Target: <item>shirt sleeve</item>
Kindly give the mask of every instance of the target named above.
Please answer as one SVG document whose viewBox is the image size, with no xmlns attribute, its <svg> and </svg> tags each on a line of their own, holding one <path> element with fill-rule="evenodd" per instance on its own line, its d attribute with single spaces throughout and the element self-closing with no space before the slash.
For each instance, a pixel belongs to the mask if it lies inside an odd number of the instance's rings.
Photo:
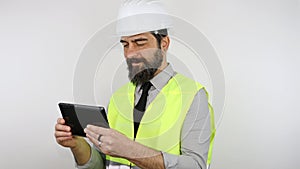
<svg viewBox="0 0 300 169">
<path fill-rule="evenodd" d="M 211 131 L 210 130 L 210 115 L 208 106 L 208 102 L 205 90 L 201 88 L 196 94 L 189 110 L 184 121 L 183 126 L 181 133 L 181 149 L 182 155 L 174 155 L 163 152 L 164 164 L 166 169 L 191 168 L 197 168 L 204 169 L 206 168 L 206 164 L 208 153 L 209 148 Z"/>
<path fill-rule="evenodd" d="M 93 147 L 91 147 L 91 155 L 89 160 L 86 164 L 82 165 L 80 165 L 76 164 L 76 168 L 81 169 L 103 169 L 105 168 L 104 161 L 104 157 Z"/>
</svg>

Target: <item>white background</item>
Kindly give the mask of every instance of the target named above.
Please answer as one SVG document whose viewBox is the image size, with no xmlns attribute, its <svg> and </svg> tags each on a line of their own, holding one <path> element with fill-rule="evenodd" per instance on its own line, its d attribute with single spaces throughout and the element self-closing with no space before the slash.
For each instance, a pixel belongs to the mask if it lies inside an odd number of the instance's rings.
<svg viewBox="0 0 300 169">
<path fill-rule="evenodd" d="M 300 127 L 298 123 L 300 118 L 299 89 L 300 54 L 299 17 L 300 3 L 296 0 L 230 0 L 224 1 L 212 0 L 189 0 L 183 1 L 165 0 L 170 13 L 185 20 L 198 28 L 210 41 L 216 50 L 224 70 L 226 85 L 226 100 L 222 122 L 218 125 L 213 154 L 212 169 L 242 169 L 258 168 L 271 169 L 278 168 L 293 169 L 299 167 L 300 137 Z M 48 1 L 36 0 L 19 1 L 15 0 L 0 0 L 0 55 L 1 59 L 0 72 L 0 87 L 1 137 L 0 152 L 1 168 L 37 168 L 74 168 L 74 161 L 69 150 L 58 146 L 53 136 L 55 121 L 60 115 L 56 104 L 61 100 L 73 101 L 73 75 L 80 52 L 90 37 L 102 27 L 116 18 L 118 8 L 120 0 L 109 1 L 57 0 Z M 104 95 L 103 104 L 107 103 L 108 95 Z"/>
</svg>

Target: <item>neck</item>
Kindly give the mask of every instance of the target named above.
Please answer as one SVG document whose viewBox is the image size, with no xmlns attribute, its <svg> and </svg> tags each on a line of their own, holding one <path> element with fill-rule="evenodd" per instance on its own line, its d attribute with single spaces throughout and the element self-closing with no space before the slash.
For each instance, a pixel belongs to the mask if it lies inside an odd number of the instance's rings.
<svg viewBox="0 0 300 169">
<path fill-rule="evenodd" d="M 155 76 L 164 70 L 168 65 L 168 63 L 166 62 L 162 62 L 161 66 L 158 68 L 154 75 Z"/>
</svg>

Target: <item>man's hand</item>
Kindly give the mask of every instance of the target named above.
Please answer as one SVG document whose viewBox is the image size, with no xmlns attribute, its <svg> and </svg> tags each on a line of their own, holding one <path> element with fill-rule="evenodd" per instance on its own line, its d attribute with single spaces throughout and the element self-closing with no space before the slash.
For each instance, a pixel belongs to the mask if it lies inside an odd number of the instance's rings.
<svg viewBox="0 0 300 169">
<path fill-rule="evenodd" d="M 154 169 L 164 169 L 164 164 L 162 154 L 161 152 L 154 150 L 141 144 L 129 139 L 126 136 L 115 130 L 91 125 L 88 125 L 84 130 L 87 135 L 90 141 L 96 146 L 105 154 L 116 157 L 121 157 L 126 159 L 134 163 L 141 168 Z"/>
<path fill-rule="evenodd" d="M 65 125 L 65 120 L 62 118 L 58 118 L 55 127 L 55 131 L 54 135 L 56 139 L 57 143 L 64 147 L 75 148 L 77 143 L 78 137 L 73 137 L 71 132 L 71 128 L 69 126 Z"/>
<path fill-rule="evenodd" d="M 130 151 L 128 151 L 128 148 L 134 146 L 131 144 L 135 144 L 135 142 L 131 140 L 124 135 L 114 129 L 99 127 L 91 125 L 88 125 L 85 129 L 84 131 L 86 132 L 87 136 L 94 145 L 95 145 L 105 154 L 116 157 L 128 158 L 130 156 Z M 99 135 L 101 135 L 100 138 L 101 144 L 99 147 Z"/>
<path fill-rule="evenodd" d="M 71 150 L 77 162 L 77 164 L 82 165 L 84 164 L 90 159 L 91 149 L 87 142 L 81 137 L 77 136 L 73 136 L 71 132 L 71 128 L 69 126 L 65 125 L 65 120 L 62 118 L 58 118 L 55 127 L 55 131 L 54 135 L 56 139 L 57 143 L 64 147 L 69 147 Z"/>
</svg>

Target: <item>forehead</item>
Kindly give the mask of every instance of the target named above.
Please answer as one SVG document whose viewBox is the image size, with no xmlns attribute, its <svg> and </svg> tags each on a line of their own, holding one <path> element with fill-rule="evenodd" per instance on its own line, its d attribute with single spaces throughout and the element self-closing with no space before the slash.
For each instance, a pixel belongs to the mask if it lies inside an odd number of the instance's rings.
<svg viewBox="0 0 300 169">
<path fill-rule="evenodd" d="M 150 32 L 146 32 L 148 33 L 144 33 L 128 36 L 123 36 L 122 35 L 121 40 L 128 41 L 133 41 L 137 39 L 146 39 L 150 40 L 152 39 L 153 41 L 154 37 Z"/>
</svg>

